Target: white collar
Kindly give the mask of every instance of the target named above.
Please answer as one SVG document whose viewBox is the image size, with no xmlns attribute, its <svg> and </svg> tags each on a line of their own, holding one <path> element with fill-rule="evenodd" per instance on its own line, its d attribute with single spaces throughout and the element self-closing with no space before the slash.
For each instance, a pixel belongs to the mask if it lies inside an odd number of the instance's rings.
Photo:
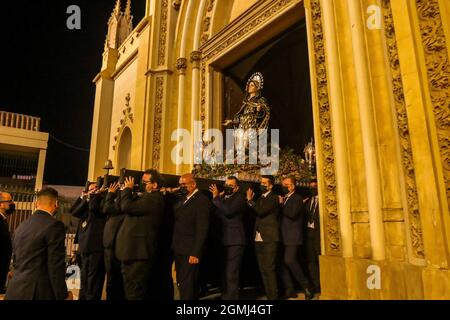
<svg viewBox="0 0 450 320">
<path fill-rule="evenodd" d="M 0 212 L 0 214 L 6 222 L 7 219 L 6 215 L 4 215 L 4 214 Z"/>
<path fill-rule="evenodd" d="M 238 191 L 231 193 L 233 194 L 228 195 L 224 195 L 224 199 L 228 199 L 234 196 L 237 192 Z"/>
<path fill-rule="evenodd" d="M 273 190 L 270 190 L 268 191 L 262 195 L 265 199 L 267 196 L 267 195 Z"/>
<path fill-rule="evenodd" d="M 197 187 L 191 194 L 192 195 L 190 195 L 186 197 L 186 201 L 185 202 L 187 201 L 195 195 L 199 190 Z"/>
<path fill-rule="evenodd" d="M 285 200 L 289 199 L 295 192 L 295 190 L 286 195 L 286 199 Z"/>
</svg>

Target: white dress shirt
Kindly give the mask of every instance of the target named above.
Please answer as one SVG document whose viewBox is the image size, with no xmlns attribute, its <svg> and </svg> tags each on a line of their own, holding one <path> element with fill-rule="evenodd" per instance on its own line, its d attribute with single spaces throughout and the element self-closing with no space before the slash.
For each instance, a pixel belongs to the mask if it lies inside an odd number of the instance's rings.
<svg viewBox="0 0 450 320">
<path fill-rule="evenodd" d="M 255 242 L 263 242 L 262 236 L 261 236 L 260 232 L 256 231 Z M 263 199 L 264 198 L 268 197 L 266 196 L 272 191 L 270 190 L 266 192 L 267 193 L 262 194 Z"/>
<path fill-rule="evenodd" d="M 186 197 L 186 199 L 183 204 L 184 204 L 198 192 L 199 190 L 197 187 L 190 195 Z"/>
</svg>

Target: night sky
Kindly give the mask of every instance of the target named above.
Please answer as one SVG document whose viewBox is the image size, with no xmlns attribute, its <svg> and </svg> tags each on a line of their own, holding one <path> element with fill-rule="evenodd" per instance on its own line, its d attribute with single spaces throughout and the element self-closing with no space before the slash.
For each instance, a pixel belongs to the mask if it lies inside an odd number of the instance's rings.
<svg viewBox="0 0 450 320">
<path fill-rule="evenodd" d="M 15 0 L 2 2 L 2 18 L 0 22 L 2 38 L 3 67 L 1 74 L 3 86 L 0 92 L 0 110 L 41 117 L 41 130 L 49 133 L 63 142 L 86 150 L 90 148 L 91 131 L 95 88 L 92 81 L 100 70 L 102 55 L 107 29 L 107 23 L 115 4 L 116 0 L 27 0 Z M 89 153 L 70 148 L 50 138 L 48 147 L 44 181 L 49 184 L 74 185 L 84 185 L 87 176 Z M 70 30 L 65 26 L 69 15 L 66 11 L 69 5 L 78 5 L 81 9 L 81 30 Z M 132 5 L 134 27 L 143 17 L 145 10 L 145 0 L 133 0 Z"/>
</svg>

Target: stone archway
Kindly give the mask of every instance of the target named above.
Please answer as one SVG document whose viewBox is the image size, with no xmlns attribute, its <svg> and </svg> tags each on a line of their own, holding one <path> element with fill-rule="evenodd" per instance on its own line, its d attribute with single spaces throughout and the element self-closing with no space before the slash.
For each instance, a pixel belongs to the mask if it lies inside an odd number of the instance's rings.
<svg viewBox="0 0 450 320">
<path fill-rule="evenodd" d="M 221 126 L 223 110 L 223 77 L 222 70 L 243 57 L 300 22 L 305 20 L 307 31 L 314 129 L 317 158 L 317 173 L 319 185 L 319 198 L 321 229 L 322 255 L 342 257 L 341 226 L 338 203 L 335 157 L 329 93 L 329 83 L 325 48 L 324 31 L 321 2 L 317 0 L 279 0 L 277 1 L 261 1 L 256 3 L 248 10 L 232 21 L 225 22 L 225 26 L 217 34 L 213 34 L 200 48 L 201 53 L 200 68 L 200 103 L 199 114 L 205 128 L 213 127 L 217 128 Z M 216 12 L 220 9 L 221 1 L 216 4 Z M 212 22 L 213 26 L 217 24 L 212 13 Z"/>
<path fill-rule="evenodd" d="M 322 254 L 342 256 L 339 219 L 336 188 L 335 157 L 333 147 L 333 136 L 328 88 L 328 78 L 322 20 L 322 8 L 319 0 L 302 1 L 298 0 L 279 0 L 277 1 L 258 1 L 254 6 L 226 25 L 221 31 L 210 38 L 200 47 L 201 55 L 200 115 L 204 128 L 215 127 L 220 127 L 222 112 L 222 76 L 220 70 L 266 42 L 270 39 L 288 29 L 305 18 L 308 37 L 308 44 L 311 75 L 311 85 L 313 108 L 314 127 L 317 155 L 320 198 L 322 226 Z M 215 13 L 219 11 L 221 6 L 228 7 L 220 1 L 216 5 Z M 214 13 L 211 24 L 216 25 Z"/>
</svg>

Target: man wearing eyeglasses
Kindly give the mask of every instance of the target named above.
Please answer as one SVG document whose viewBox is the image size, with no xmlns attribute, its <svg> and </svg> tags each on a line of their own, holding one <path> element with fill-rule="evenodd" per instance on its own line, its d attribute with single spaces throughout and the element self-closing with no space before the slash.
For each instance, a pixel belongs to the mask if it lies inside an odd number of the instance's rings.
<svg viewBox="0 0 450 320">
<path fill-rule="evenodd" d="M 7 217 L 12 214 L 15 210 L 15 205 L 10 194 L 5 192 L 0 192 L 0 294 L 5 294 L 5 288 L 4 288 L 8 272 L 12 254 L 12 245 L 11 238 L 7 221 Z"/>
<path fill-rule="evenodd" d="M 131 177 L 125 178 L 124 184 L 125 188 L 121 191 L 120 201 L 121 211 L 126 215 L 116 237 L 115 250 L 116 256 L 121 262 L 122 273 L 124 286 L 125 296 L 127 300 L 146 300 L 151 299 L 154 288 L 151 287 L 151 274 L 157 258 L 158 234 L 164 212 L 164 201 L 162 193 L 160 191 L 162 184 L 162 179 L 158 171 L 151 169 L 144 172 L 141 183 L 144 188 L 142 195 L 133 193 L 133 189 L 135 185 L 134 178 Z"/>
</svg>

